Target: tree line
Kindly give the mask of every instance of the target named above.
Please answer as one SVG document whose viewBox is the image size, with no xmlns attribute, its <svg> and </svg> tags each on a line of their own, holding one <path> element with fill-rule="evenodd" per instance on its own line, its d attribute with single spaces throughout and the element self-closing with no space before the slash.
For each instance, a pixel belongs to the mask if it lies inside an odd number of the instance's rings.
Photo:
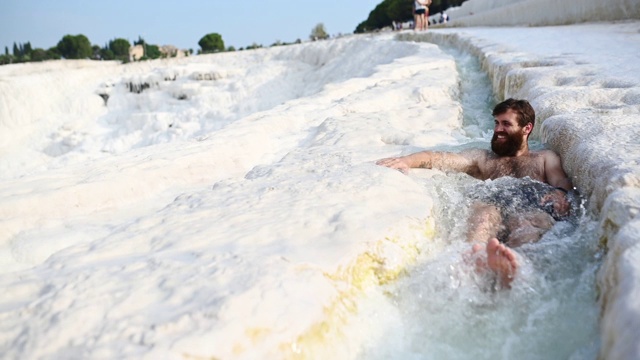
<svg viewBox="0 0 640 360">
<path fill-rule="evenodd" d="M 12 52 L 6 47 L 3 55 L 0 55 L 0 65 L 15 63 L 45 61 L 45 60 L 70 59 L 113 60 L 119 60 L 125 62 L 129 62 L 129 50 L 131 46 L 130 42 L 126 39 L 118 38 L 111 40 L 103 46 L 92 45 L 89 40 L 85 35 L 80 34 L 76 35 L 65 35 L 55 46 L 48 49 L 36 48 L 32 48 L 30 42 L 24 43 L 14 43 Z M 158 46 L 146 43 L 141 37 L 133 45 L 144 45 L 146 58 L 158 58 L 162 56 Z"/>
<path fill-rule="evenodd" d="M 354 31 L 356 33 L 361 33 L 379 30 L 391 26 L 393 22 L 405 22 L 413 20 L 413 0 L 383 0 L 382 3 L 378 4 L 370 13 L 367 19 L 359 24 Z M 444 11 L 450 7 L 459 6 L 467 0 L 432 0 L 429 10 L 429 14 L 436 14 Z"/>
<path fill-rule="evenodd" d="M 12 52 L 6 47 L 3 55 L 0 55 L 0 65 L 16 63 L 63 59 L 117 60 L 124 62 L 130 62 L 129 51 L 132 45 L 127 39 L 119 38 L 111 40 L 103 46 L 93 45 L 84 34 L 66 35 L 55 46 L 48 49 L 32 48 L 31 42 L 13 44 Z M 197 54 L 206 54 L 237 50 L 232 46 L 226 47 L 221 35 L 217 33 L 209 33 L 202 37 L 197 44 L 201 47 Z M 140 61 L 176 55 L 163 53 L 159 45 L 149 44 L 139 36 L 137 41 L 132 42 L 134 46 L 140 45 L 143 49 L 143 54 L 140 58 L 132 59 Z M 312 30 L 309 36 L 311 40 L 323 40 L 329 37 L 323 24 L 319 23 Z M 270 46 L 281 46 L 301 43 L 300 38 L 291 43 L 277 41 Z M 246 47 L 247 50 L 262 48 L 261 44 L 254 43 Z M 193 50 L 189 48 L 188 53 L 193 55 Z M 239 52 L 246 48 L 240 48 Z"/>
</svg>

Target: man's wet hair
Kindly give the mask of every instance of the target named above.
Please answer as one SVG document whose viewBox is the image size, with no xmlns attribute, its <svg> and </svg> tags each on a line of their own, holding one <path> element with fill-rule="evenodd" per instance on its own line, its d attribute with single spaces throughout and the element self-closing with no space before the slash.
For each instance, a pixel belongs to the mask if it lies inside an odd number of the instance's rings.
<svg viewBox="0 0 640 360">
<path fill-rule="evenodd" d="M 510 98 L 496 105 L 493 110 L 492 114 L 494 117 L 501 114 L 505 113 L 509 110 L 514 111 L 517 115 L 517 120 L 520 127 L 525 127 L 528 123 L 532 123 L 532 126 L 535 126 L 535 111 L 527 100 L 518 100 Z"/>
</svg>

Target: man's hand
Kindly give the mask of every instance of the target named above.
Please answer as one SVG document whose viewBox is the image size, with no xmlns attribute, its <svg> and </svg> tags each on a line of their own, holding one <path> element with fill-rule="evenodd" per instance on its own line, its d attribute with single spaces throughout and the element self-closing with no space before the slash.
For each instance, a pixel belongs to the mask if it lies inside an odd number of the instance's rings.
<svg viewBox="0 0 640 360">
<path fill-rule="evenodd" d="M 554 214 L 559 217 L 563 217 L 568 216 L 570 211 L 571 207 L 569 200 L 566 193 L 561 190 L 557 189 L 554 191 L 552 191 L 544 195 L 541 199 L 541 206 L 553 206 Z"/>
<path fill-rule="evenodd" d="M 405 174 L 407 174 L 410 168 L 409 164 L 405 161 L 403 157 L 394 157 L 390 158 L 387 158 L 381 159 L 376 162 L 376 164 L 398 170 Z"/>
</svg>

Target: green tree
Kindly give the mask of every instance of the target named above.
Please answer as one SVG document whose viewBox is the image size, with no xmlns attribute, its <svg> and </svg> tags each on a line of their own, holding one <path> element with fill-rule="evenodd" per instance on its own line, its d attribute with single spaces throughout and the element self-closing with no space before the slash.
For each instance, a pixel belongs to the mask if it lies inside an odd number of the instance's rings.
<svg viewBox="0 0 640 360">
<path fill-rule="evenodd" d="M 100 55 L 103 60 L 115 60 L 116 58 L 113 52 L 114 51 L 112 51 L 108 49 L 101 49 Z"/>
<path fill-rule="evenodd" d="M 329 36 L 326 31 L 325 27 L 323 23 L 318 23 L 312 30 L 310 35 L 310 39 L 313 40 L 323 40 L 328 38 Z"/>
<path fill-rule="evenodd" d="M 258 49 L 263 47 L 263 45 L 259 44 L 258 44 L 254 42 L 255 43 L 251 43 L 253 44 L 248 46 L 247 45 L 246 50 L 251 50 Z"/>
<path fill-rule="evenodd" d="M 134 45 L 141 45 L 145 46 L 146 44 L 145 40 L 144 40 L 140 35 L 137 41 L 134 41 Z"/>
<path fill-rule="evenodd" d="M 47 53 L 44 49 L 38 48 L 31 50 L 31 61 L 39 62 L 42 61 L 48 60 Z"/>
<path fill-rule="evenodd" d="M 379 4 L 371 11 L 367 20 L 359 24 L 355 32 L 358 33 L 379 29 L 392 25 L 393 20 L 388 13 L 388 8 L 391 1 L 389 0 L 385 0 Z M 411 15 L 411 11 L 409 14 Z"/>
<path fill-rule="evenodd" d="M 386 9 L 387 13 L 389 17 L 392 21 L 401 22 L 407 21 L 413 19 L 413 2 L 404 0 L 391 0 Z"/>
<path fill-rule="evenodd" d="M 146 45 L 145 50 L 145 56 L 148 58 L 152 59 L 156 59 L 161 57 L 161 53 L 159 47 L 156 45 Z"/>
<path fill-rule="evenodd" d="M 57 47 L 58 51 L 63 58 L 67 59 L 83 59 L 88 58 L 92 55 L 92 50 L 91 45 L 87 37 L 81 34 L 74 36 L 70 35 L 66 35 L 58 42 Z"/>
<path fill-rule="evenodd" d="M 109 49 L 108 43 L 107 45 L 106 43 L 104 47 L 100 49 L 100 58 L 103 60 L 113 60 L 115 59 L 115 55 L 111 49 Z"/>
<path fill-rule="evenodd" d="M 210 33 L 201 38 L 198 43 L 202 50 L 201 53 L 210 53 L 222 51 L 225 49 L 224 42 L 220 34 L 216 33 Z"/>
<path fill-rule="evenodd" d="M 101 54 L 100 56 L 101 50 L 101 48 L 97 45 L 92 45 L 92 54 L 91 59 L 96 60 L 100 60 L 101 58 Z"/>
<path fill-rule="evenodd" d="M 127 62 L 129 59 L 129 50 L 131 46 L 130 42 L 127 40 L 122 38 L 118 38 L 109 42 L 108 48 L 113 52 L 115 58 Z"/>
<path fill-rule="evenodd" d="M 13 63 L 14 62 L 14 58 L 13 55 L 9 54 L 4 55 L 0 56 L 0 65 L 4 65 Z"/>
<path fill-rule="evenodd" d="M 48 60 L 53 60 L 62 58 L 61 57 L 61 56 L 57 48 L 58 47 L 51 47 L 50 49 L 46 50 L 46 56 Z"/>
</svg>

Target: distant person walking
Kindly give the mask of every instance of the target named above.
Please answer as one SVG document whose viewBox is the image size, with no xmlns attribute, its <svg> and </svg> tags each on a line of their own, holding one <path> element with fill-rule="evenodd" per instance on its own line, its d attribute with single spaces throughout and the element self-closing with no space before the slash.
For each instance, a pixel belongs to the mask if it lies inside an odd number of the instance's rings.
<svg viewBox="0 0 640 360">
<path fill-rule="evenodd" d="M 428 6 L 431 2 L 431 0 L 414 0 L 414 21 L 415 25 L 414 29 L 418 31 L 422 30 L 426 30 L 428 27 L 428 22 L 427 18 L 428 14 Z"/>
<path fill-rule="evenodd" d="M 429 6 L 431 5 L 432 1 L 433 0 L 424 0 L 425 8 L 424 20 L 424 24 L 423 26 L 424 30 L 427 30 L 429 25 Z"/>
</svg>

